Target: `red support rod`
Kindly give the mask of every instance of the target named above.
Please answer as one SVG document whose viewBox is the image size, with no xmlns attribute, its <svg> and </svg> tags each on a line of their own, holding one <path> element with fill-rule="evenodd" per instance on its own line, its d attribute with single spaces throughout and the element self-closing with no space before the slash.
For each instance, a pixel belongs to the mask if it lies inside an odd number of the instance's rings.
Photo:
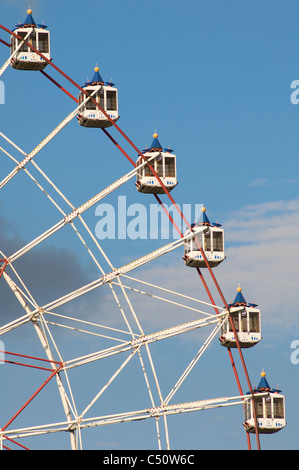
<svg viewBox="0 0 299 470">
<path fill-rule="evenodd" d="M 8 263 L 7 259 L 3 259 L 5 260 L 0 260 L 0 262 L 4 262 L 2 266 L 0 266 L 0 278 L 1 278 L 4 271 Z"/>
<path fill-rule="evenodd" d="M 5 353 L 5 355 L 11 355 L 26 358 L 44 362 L 61 365 L 60 364 L 62 363 L 56 361 L 52 361 L 45 359 L 19 354 L 6 351 L 0 351 L 0 353 Z M 2 359 L 1 362 L 28 367 L 52 372 L 53 369 L 39 366 L 12 361 Z"/>
<path fill-rule="evenodd" d="M 7 42 L 1 39 L 0 38 L 0 42 L 9 47 L 10 47 L 10 44 Z"/>
<path fill-rule="evenodd" d="M 76 98 L 61 85 L 55 80 L 46 73 L 45 71 L 41 70 L 40 72 L 56 85 L 59 88 L 70 97 L 77 103 L 79 103 L 78 102 L 77 98 Z"/>
<path fill-rule="evenodd" d="M 21 444 L 5 435 L 3 435 L 3 439 L 4 438 L 9 441 L 24 449 L 25 450 L 30 450 L 30 449 Z M 6 450 L 12 450 L 10 449 L 6 448 L 8 449 Z M 5 447 L 4 445 L 3 447 Z"/>
<path fill-rule="evenodd" d="M 0 362 L 6 363 L 9 364 L 17 365 L 26 367 L 31 368 L 42 370 L 48 371 L 52 371 L 53 370 L 49 368 L 45 368 L 28 364 L 16 362 L 14 361 L 4 360 L 0 360 Z"/>
<path fill-rule="evenodd" d="M 25 355 L 17 353 L 15 353 L 7 351 L 0 351 L 1 352 L 5 352 L 6 356 L 7 354 L 11 355 L 26 358 L 35 360 L 45 362 L 52 364 L 62 365 L 60 364 L 62 363 L 57 361 L 41 358 L 33 356 Z"/>
<path fill-rule="evenodd" d="M 63 366 L 63 364 L 62 364 L 56 369 L 55 369 L 45 382 L 40 386 L 37 390 L 26 402 L 18 411 L 6 424 L 2 429 L 3 432 L 20 414 L 37 395 L 47 384 L 60 370 Z"/>
</svg>

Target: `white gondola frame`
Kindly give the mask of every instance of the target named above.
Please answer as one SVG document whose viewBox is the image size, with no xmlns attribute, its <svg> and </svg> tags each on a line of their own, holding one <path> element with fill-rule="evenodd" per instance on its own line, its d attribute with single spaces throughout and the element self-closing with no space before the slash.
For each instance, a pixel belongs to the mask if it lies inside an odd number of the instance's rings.
<svg viewBox="0 0 299 470">
<path fill-rule="evenodd" d="M 84 91 L 91 95 L 93 93 L 93 98 L 115 123 L 119 119 L 118 104 L 118 89 L 113 86 L 96 84 L 97 85 L 88 85 L 83 87 Z M 80 109 L 79 117 L 78 115 L 79 124 L 84 127 L 88 127 L 105 128 L 110 127 L 113 125 L 107 117 L 95 104 L 91 99 Z M 82 92 L 79 93 L 79 103 L 86 99 L 86 95 Z M 112 100 L 108 98 L 108 93 L 110 92 L 114 93 L 114 99 Z M 114 106 L 108 105 L 109 100 L 114 103 Z"/>
<path fill-rule="evenodd" d="M 192 238 L 186 241 L 184 245 L 184 260 L 186 265 L 190 267 L 201 268 L 206 267 L 206 263 L 202 254 L 199 249 L 198 244 L 200 245 L 205 254 L 206 258 L 208 262 L 211 267 L 215 267 L 219 265 L 225 258 L 224 241 L 224 230 L 217 226 L 206 226 L 206 230 L 202 233 L 198 233 Z M 214 234 L 222 234 L 221 239 L 221 249 L 219 249 L 219 243 L 216 247 L 216 241 L 214 244 Z M 212 235 L 208 244 L 208 238 L 211 233 Z"/>
<path fill-rule="evenodd" d="M 13 56 L 11 63 L 11 67 L 22 70 L 42 70 L 48 65 L 45 59 L 35 52 L 25 43 L 22 46 L 15 54 L 14 53 L 17 49 L 23 39 L 30 33 L 31 33 L 26 42 L 28 42 L 45 57 L 49 60 L 51 59 L 50 52 L 50 31 L 46 30 L 43 28 L 28 26 L 30 27 L 20 27 L 13 32 L 21 38 L 21 39 L 11 35 L 10 42 L 10 49 Z M 42 33 L 47 39 L 45 42 L 40 40 Z M 33 42 L 32 39 L 35 35 L 35 39 Z M 43 47 L 41 47 L 42 43 Z"/>
<path fill-rule="evenodd" d="M 159 151 L 155 152 L 144 152 L 143 157 L 139 156 L 136 163 L 137 167 L 143 163 L 145 159 L 152 159 L 150 164 L 160 179 L 167 190 L 169 192 L 176 187 L 178 183 L 177 178 L 176 157 L 177 156 L 169 152 L 164 152 Z M 153 174 L 149 167 L 146 165 L 138 170 L 137 175 L 137 188 L 139 192 L 157 194 L 162 194 L 166 192 L 157 177 Z M 167 159 L 170 159 L 171 164 L 166 164 Z M 158 160 L 162 160 L 162 170 L 160 165 Z"/>
<path fill-rule="evenodd" d="M 261 319 L 260 310 L 251 306 L 244 306 L 242 307 L 232 307 L 229 314 L 231 315 L 240 347 L 245 348 L 250 348 L 262 340 L 261 329 Z M 229 319 L 229 317 L 223 326 L 220 340 L 222 345 L 231 348 L 237 348 L 237 341 Z"/>
<path fill-rule="evenodd" d="M 251 395 L 244 400 L 244 417 L 245 419 L 243 425 L 247 433 L 255 433 L 255 421 L 253 409 L 253 406 L 255 406 L 256 417 L 258 432 L 262 434 L 270 434 L 278 432 L 286 426 L 285 411 L 285 396 L 277 392 L 269 392 L 267 396 L 254 396 L 253 400 Z"/>
</svg>

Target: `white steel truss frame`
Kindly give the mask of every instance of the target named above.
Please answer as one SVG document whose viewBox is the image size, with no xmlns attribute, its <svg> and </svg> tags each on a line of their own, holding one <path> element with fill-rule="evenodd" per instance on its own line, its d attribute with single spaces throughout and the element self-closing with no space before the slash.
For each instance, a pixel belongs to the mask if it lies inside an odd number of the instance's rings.
<svg viewBox="0 0 299 470">
<path fill-rule="evenodd" d="M 82 218 L 82 214 L 95 204 L 135 176 L 140 167 L 133 170 L 116 181 L 76 209 L 63 194 L 36 164 L 33 159 L 76 115 L 78 111 L 91 96 L 64 119 L 43 141 L 28 154 L 23 151 L 7 137 L 0 133 L 2 137 L 24 156 L 20 163 L 6 151 L 0 148 L 3 152 L 18 164 L 0 183 L 0 190 L 23 168 L 27 174 L 64 216 L 62 220 L 15 253 L 8 257 L 3 256 L 22 285 L 23 289 L 16 284 L 4 269 L 3 277 L 25 311 L 25 315 L 0 328 L 0 336 L 31 321 L 49 360 L 53 361 L 54 356 L 50 347 L 50 339 L 63 365 L 61 371 L 65 374 L 69 396 L 62 382 L 60 373 L 55 375 L 66 417 L 65 422 L 19 429 L 0 431 L 1 448 L 6 437 L 18 438 L 64 431 L 70 431 L 72 449 L 79 448 L 75 433 L 79 433 L 79 441 L 81 444 L 81 430 L 90 427 L 163 416 L 166 436 L 167 448 L 170 448 L 166 415 L 223 406 L 229 406 L 242 403 L 243 396 L 206 400 L 170 405 L 169 402 L 217 333 L 222 324 L 227 318 L 228 312 L 218 307 L 223 313 L 213 315 L 195 308 L 191 309 L 207 317 L 145 335 L 126 291 L 131 290 L 144 295 L 149 295 L 158 300 L 172 302 L 161 297 L 124 285 L 122 279 L 133 270 L 174 250 L 183 244 L 186 238 L 193 237 L 194 233 L 166 245 L 119 268 L 114 268 L 108 257 L 99 244 Z M 100 278 L 42 307 L 37 304 L 14 268 L 13 262 L 55 233 L 69 222 L 102 273 Z M 49 327 L 52 323 L 49 317 L 57 314 L 52 311 L 65 303 L 107 283 L 108 284 L 129 330 L 124 332 L 133 338 L 129 341 L 123 341 L 117 346 L 82 357 L 63 362 Z M 215 323 L 214 329 L 166 398 L 163 399 L 148 344 Z M 139 357 L 152 405 L 149 409 L 85 419 L 84 416 L 136 353 Z M 79 415 L 76 408 L 67 373 L 69 369 L 119 353 L 129 351 L 129 355 L 111 377 L 105 385 Z M 57 193 L 73 210 L 67 215 L 29 172 L 26 167 L 30 161 Z M 111 268 L 111 272 L 105 273 L 73 223 L 78 218 Z M 159 396 L 160 405 L 156 406 L 153 397 L 141 354 L 142 345 L 146 350 Z M 128 307 L 136 321 L 139 332 L 134 333 L 114 288 L 116 286 L 120 288 L 125 298 Z M 161 445 L 158 419 L 156 420 L 159 449 Z M 196 231 L 201 231 L 206 229 L 197 227 Z M 189 307 L 176 303 L 180 307 L 185 308 Z"/>
</svg>

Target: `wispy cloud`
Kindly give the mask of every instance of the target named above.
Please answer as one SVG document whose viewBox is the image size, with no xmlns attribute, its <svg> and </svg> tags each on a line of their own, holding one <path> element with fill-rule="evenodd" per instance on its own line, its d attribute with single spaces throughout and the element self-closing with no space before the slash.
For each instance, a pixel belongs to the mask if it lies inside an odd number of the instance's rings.
<svg viewBox="0 0 299 470">
<path fill-rule="evenodd" d="M 265 178 L 258 178 L 249 183 L 248 187 L 264 187 L 268 185 L 268 180 Z"/>
<path fill-rule="evenodd" d="M 232 215 L 226 222 L 225 226 L 226 232 L 226 239 L 228 243 L 227 258 L 220 269 L 221 278 L 227 292 L 233 281 L 243 285 L 245 297 L 250 301 L 258 303 L 263 313 L 264 322 L 278 324 L 283 330 L 298 326 L 298 304 L 297 297 L 299 273 L 299 199 L 288 201 L 276 201 L 253 205 L 248 205 Z"/>
<path fill-rule="evenodd" d="M 295 184 L 299 184 L 299 179 L 297 178 L 293 178 L 285 179 L 277 181 L 270 181 L 266 178 L 258 178 L 248 183 L 248 187 L 264 188 L 267 187 Z"/>
<path fill-rule="evenodd" d="M 228 303 L 234 299 L 238 284 L 242 286 L 244 295 L 247 301 L 257 303 L 261 309 L 263 325 L 278 325 L 282 332 L 298 326 L 298 304 L 297 297 L 299 273 L 299 199 L 290 201 L 276 201 L 246 206 L 228 216 L 224 224 L 227 258 L 221 265 L 214 269 L 215 276 Z M 33 249 L 29 268 L 24 264 L 20 272 L 24 275 L 24 281 L 29 280 L 29 287 L 41 297 L 52 300 L 90 281 L 84 273 L 77 258 L 67 250 L 41 250 L 36 256 Z M 127 291 L 132 305 L 145 332 L 147 333 L 201 317 L 197 312 L 179 307 L 180 302 L 213 313 L 213 309 L 205 308 L 181 298 L 179 299 L 150 287 L 122 278 L 124 284 L 144 291 L 151 295 L 144 296 L 135 291 Z M 133 278 L 142 279 L 156 285 L 209 302 L 207 295 L 196 271 L 184 265 L 182 248 L 130 274 Z M 87 311 L 90 319 L 94 315 L 102 321 L 112 324 L 122 319 L 119 309 L 108 286 L 104 286 L 89 296 L 85 296 L 76 304 L 67 306 L 72 316 L 84 317 Z M 13 228 L 1 223 L 8 228 L 2 236 L 2 245 L 21 244 L 20 240 L 13 236 Z M 174 304 L 163 302 L 150 294 L 168 298 L 178 303 Z M 216 291 L 212 289 L 216 304 L 222 307 L 223 305 Z M 203 273 L 211 288 L 209 273 L 203 269 Z M 131 319 L 130 310 L 124 301 L 125 310 Z M 133 320 L 132 328 L 138 334 L 138 328 Z M 120 288 L 115 287 L 117 294 L 121 294 Z M 39 269 L 47 265 L 49 269 Z M 65 263 L 60 263 L 63 256 Z M 9 248 L 8 253 L 14 252 Z M 60 270 L 56 270 L 59 263 Z"/>
<path fill-rule="evenodd" d="M 226 260 L 214 270 L 214 274 L 228 303 L 234 299 L 238 285 L 242 286 L 244 295 L 247 301 L 257 303 L 262 311 L 262 318 L 264 326 L 275 326 L 286 332 L 291 329 L 299 331 L 297 294 L 299 286 L 299 199 L 290 201 L 272 201 L 265 203 L 249 205 L 230 215 L 223 225 L 225 231 L 226 247 Z M 170 288 L 203 300 L 208 301 L 205 291 L 197 274 L 194 269 L 185 267 L 181 259 L 181 253 L 177 249 L 170 262 L 166 258 L 164 266 L 161 261 L 158 266 L 148 266 L 146 273 L 147 280 Z M 191 314 L 176 307 L 163 306 L 152 310 L 152 316 L 173 324 L 181 318 Z M 216 291 L 212 289 L 216 304 L 223 306 Z M 150 314 L 144 306 L 145 320 L 150 323 Z M 211 288 L 210 276 L 204 268 L 203 273 Z"/>
</svg>

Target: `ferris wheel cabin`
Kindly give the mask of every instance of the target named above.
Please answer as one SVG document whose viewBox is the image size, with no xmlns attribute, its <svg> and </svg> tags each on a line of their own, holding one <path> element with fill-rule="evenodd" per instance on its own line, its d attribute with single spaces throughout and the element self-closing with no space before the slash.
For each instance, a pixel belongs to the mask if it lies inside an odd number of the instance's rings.
<svg viewBox="0 0 299 470">
<path fill-rule="evenodd" d="M 46 29 L 46 25 L 36 24 L 32 16 L 32 10 L 27 10 L 27 16 L 24 23 L 16 25 L 16 27 L 13 32 L 20 38 L 11 35 L 10 41 L 11 61 L 11 66 L 16 69 L 33 71 L 37 70 L 39 71 L 44 69 L 47 65 L 47 61 L 28 46 L 26 42 L 30 44 L 45 57 L 50 61 L 50 33 Z"/>
<path fill-rule="evenodd" d="M 138 168 L 136 186 L 138 191 L 142 193 L 161 194 L 165 193 L 164 187 L 161 185 L 161 181 L 169 193 L 178 183 L 177 180 L 176 161 L 176 157 L 171 149 L 163 149 L 158 139 L 158 133 L 153 133 L 153 140 L 150 148 L 143 151 L 144 153 L 138 157 L 136 164 Z M 153 173 L 149 165 L 152 167 L 159 178 Z M 148 162 L 148 165 L 143 163 Z"/>
<path fill-rule="evenodd" d="M 230 348 L 237 348 L 237 341 L 235 335 L 236 331 L 238 342 L 241 348 L 249 348 L 255 345 L 262 339 L 261 332 L 261 321 L 260 310 L 256 308 L 258 305 L 251 303 L 247 303 L 242 293 L 241 287 L 238 287 L 237 294 L 233 303 L 229 304 L 231 321 L 228 319 L 226 323 L 223 325 L 220 339 L 221 345 Z"/>
<path fill-rule="evenodd" d="M 113 124 L 109 119 L 115 122 L 119 119 L 118 108 L 118 91 L 111 82 L 104 82 L 99 72 L 99 67 L 95 67 L 94 71 L 94 75 L 91 81 L 86 82 L 82 88 L 87 93 L 80 92 L 79 97 L 79 102 L 82 106 L 79 111 L 78 118 L 79 124 L 84 127 L 103 128 L 111 127 Z M 99 109 L 95 103 L 96 102 L 102 110 L 108 115 L 110 119 Z M 86 100 L 88 96 L 92 97 L 86 101 Z"/>
<path fill-rule="evenodd" d="M 203 206 L 202 211 L 202 221 L 190 227 L 195 232 L 194 237 L 186 239 L 184 243 L 184 261 L 186 266 L 197 268 L 203 268 L 207 267 L 205 260 L 199 247 L 203 250 L 208 263 L 210 267 L 216 267 L 225 259 L 224 242 L 224 231 L 219 223 L 210 223 L 210 222 L 206 214 L 206 210 Z M 196 232 L 196 227 L 205 227 L 207 230 Z M 190 230 L 186 230 L 185 236 L 191 233 Z"/>
<path fill-rule="evenodd" d="M 263 371 L 260 376 L 262 377 L 258 386 L 253 392 L 253 400 L 251 393 L 249 398 L 245 398 L 244 403 L 244 414 L 245 420 L 243 425 L 247 433 L 256 433 L 253 405 L 255 409 L 258 432 L 260 434 L 270 434 L 278 432 L 286 426 L 285 411 L 285 397 L 280 392 L 280 390 L 271 388 L 265 377 L 267 375 Z M 266 393 L 264 396 L 258 395 Z"/>
</svg>

